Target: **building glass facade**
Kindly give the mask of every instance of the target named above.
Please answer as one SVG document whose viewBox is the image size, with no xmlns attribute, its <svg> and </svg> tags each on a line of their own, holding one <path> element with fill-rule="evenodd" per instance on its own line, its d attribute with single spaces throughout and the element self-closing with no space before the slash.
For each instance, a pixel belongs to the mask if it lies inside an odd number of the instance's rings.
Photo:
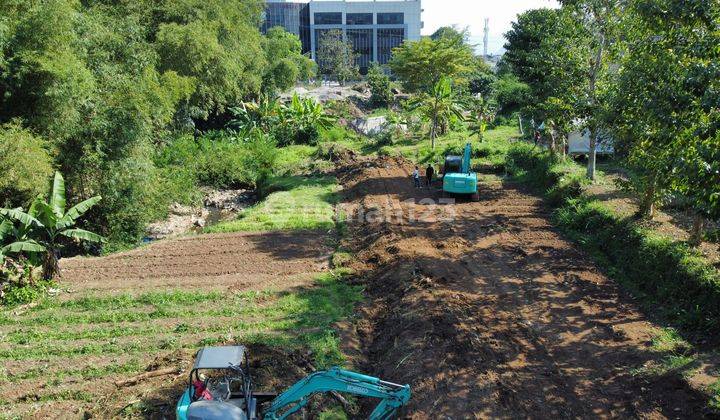
<svg viewBox="0 0 720 420">
<path fill-rule="evenodd" d="M 355 63 L 362 71 L 366 71 L 373 59 L 373 29 L 347 29 L 346 32 L 348 41 L 352 44 L 354 52 L 357 54 Z"/>
<path fill-rule="evenodd" d="M 268 29 L 278 26 L 285 28 L 285 30 L 296 35 L 300 38 L 302 45 L 302 52 L 307 54 L 311 50 L 309 5 L 306 3 L 293 3 L 285 2 L 281 3 L 271 2 L 267 2 L 263 22 L 261 26 L 261 30 L 264 35 Z"/>
<path fill-rule="evenodd" d="M 314 23 L 317 25 L 324 25 L 328 24 L 337 25 L 342 25 L 342 12 L 315 12 L 314 15 Z"/>
<path fill-rule="evenodd" d="M 394 25 L 399 24 L 404 24 L 404 13 L 377 13 L 377 25 L 386 25 L 390 24 Z"/>
<path fill-rule="evenodd" d="M 402 44 L 405 38 L 405 31 L 401 28 L 389 28 L 387 29 L 378 29 L 377 34 L 378 62 L 381 64 L 386 64 L 389 62 L 392 55 L 392 49 Z"/>
<path fill-rule="evenodd" d="M 421 0 L 363 1 L 312 1 L 300 4 L 298 0 L 267 0 L 267 7 L 263 28 L 264 32 L 273 26 L 283 26 L 290 32 L 298 35 L 302 42 L 304 52 L 309 52 L 311 57 L 318 62 L 317 52 L 322 36 L 331 30 L 339 31 L 343 39 L 351 44 L 357 56 L 356 63 L 364 73 L 373 61 L 384 65 L 391 59 L 392 49 L 400 45 L 406 40 L 419 40 L 422 26 L 421 15 L 422 11 Z M 317 62 L 322 67 L 323 63 Z"/>
<path fill-rule="evenodd" d="M 346 13 L 346 25 L 373 25 L 373 13 Z"/>
</svg>

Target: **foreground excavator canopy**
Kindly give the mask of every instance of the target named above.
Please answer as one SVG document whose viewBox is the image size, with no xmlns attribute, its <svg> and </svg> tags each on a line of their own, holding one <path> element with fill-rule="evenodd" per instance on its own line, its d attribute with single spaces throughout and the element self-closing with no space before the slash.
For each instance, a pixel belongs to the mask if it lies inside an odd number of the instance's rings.
<svg viewBox="0 0 720 420">
<path fill-rule="evenodd" d="M 205 347 L 199 351 L 189 377 L 189 385 L 178 402 L 176 412 L 178 420 L 252 420 L 259 419 L 274 420 L 285 419 L 302 409 L 313 394 L 337 391 L 377 399 L 379 403 L 368 417 L 373 420 L 385 420 L 395 417 L 398 409 L 409 401 L 411 394 L 410 387 L 381 380 L 371 376 L 345 370 L 335 367 L 328 370 L 315 372 L 297 382 L 280 395 L 253 391 L 247 354 L 247 349 L 243 346 L 224 346 L 222 347 Z M 212 370 L 223 374 L 211 380 L 199 373 L 204 370 Z"/>
</svg>

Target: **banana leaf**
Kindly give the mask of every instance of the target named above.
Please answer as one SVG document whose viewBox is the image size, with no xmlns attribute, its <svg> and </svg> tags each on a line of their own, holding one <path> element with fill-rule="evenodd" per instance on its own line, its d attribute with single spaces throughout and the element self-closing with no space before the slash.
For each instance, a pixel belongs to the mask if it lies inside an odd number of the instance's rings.
<svg viewBox="0 0 720 420">
<path fill-rule="evenodd" d="M 92 242 L 98 242 L 102 243 L 106 242 L 105 238 L 100 235 L 94 233 L 83 229 L 79 229 L 67 229 L 59 233 L 69 238 L 89 241 Z"/>
<path fill-rule="evenodd" d="M 31 225 L 33 224 L 39 227 L 44 227 L 44 225 L 36 218 L 27 213 L 24 212 L 20 209 L 14 209 L 0 208 L 0 214 L 12 220 L 16 220 L 25 225 Z"/>
<path fill-rule="evenodd" d="M 64 216 L 58 221 L 56 225 L 57 229 L 64 229 L 71 226 L 75 220 L 76 220 L 101 200 L 101 196 L 96 196 L 81 202 L 74 206 L 66 212 Z"/>
<path fill-rule="evenodd" d="M 40 244 L 33 240 L 28 240 L 26 241 L 20 241 L 14 242 L 2 248 L 1 253 L 3 254 L 25 252 L 46 252 L 46 247 Z"/>
<path fill-rule="evenodd" d="M 47 203 L 40 197 L 37 197 L 33 202 L 29 210 L 28 214 L 37 218 L 45 227 L 49 227 L 51 228 L 56 225 L 57 221 L 57 216 L 51 206 Z"/>
<path fill-rule="evenodd" d="M 9 237 L 12 234 L 13 230 L 13 225 L 11 220 L 3 218 L 0 222 L 0 244 L 4 243 L 5 238 Z"/>
<path fill-rule="evenodd" d="M 49 204 L 53 212 L 58 219 L 63 217 L 65 210 L 66 202 L 65 189 L 65 185 L 64 180 L 60 172 L 55 172 L 54 180 L 53 181 L 50 200 Z"/>
</svg>

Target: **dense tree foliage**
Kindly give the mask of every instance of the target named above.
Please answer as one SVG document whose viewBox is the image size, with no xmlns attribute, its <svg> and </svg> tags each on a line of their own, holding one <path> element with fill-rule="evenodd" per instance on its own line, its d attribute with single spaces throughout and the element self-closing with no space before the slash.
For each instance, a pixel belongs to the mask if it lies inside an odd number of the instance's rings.
<svg viewBox="0 0 720 420">
<path fill-rule="evenodd" d="M 406 89 L 412 92 L 430 92 L 443 77 L 448 77 L 454 80 L 456 84 L 466 84 L 466 76 L 471 69 L 470 65 L 473 61 L 473 48 L 464 41 L 464 37 L 456 35 L 454 30 L 446 30 L 435 38 L 425 37 L 417 41 L 406 42 L 393 50 L 393 56 L 388 65 L 394 74 L 403 84 Z"/>
<path fill-rule="evenodd" d="M 271 94 L 278 90 L 280 91 L 289 89 L 299 80 L 307 81 L 316 75 L 316 65 L 312 60 L 302 54 L 302 45 L 300 39 L 293 34 L 289 33 L 282 27 L 275 27 L 269 29 L 266 35 L 265 53 L 268 64 L 268 68 L 263 79 L 263 90 L 267 93 Z"/>
<path fill-rule="evenodd" d="M 562 0 L 560 10 L 534 10 L 522 14 L 507 35 L 507 53 L 502 62 L 517 80 L 528 87 L 526 102 L 518 105 L 538 121 L 544 121 L 553 141 L 567 133 L 571 121 L 581 121 L 590 132 L 591 146 L 587 176 L 594 177 L 595 151 L 601 132 L 611 133 L 615 139 L 615 148 L 631 171 L 627 184 L 640 198 L 639 216 L 652 217 L 655 205 L 670 196 L 694 210 L 696 216 L 691 243 L 699 243 L 704 219 L 720 219 L 720 94 L 720 3 L 714 0 L 681 1 L 673 0 Z M 502 99 L 504 87 L 498 92 L 498 102 L 507 102 Z"/>
<path fill-rule="evenodd" d="M 45 192 L 47 188 L 47 181 L 52 173 L 52 160 L 48 150 L 48 146 L 44 140 L 26 129 L 23 129 L 17 121 L 9 123 L 0 126 L 0 175 L 0 207 L 16 207 L 26 205 L 35 197 Z"/>
<path fill-rule="evenodd" d="M 720 49 L 720 6 L 717 2 L 705 1 L 688 3 L 665 0 L 646 0 L 633 3 L 633 19 L 628 20 L 625 29 L 632 37 L 613 91 L 614 128 L 628 153 L 628 161 L 640 176 L 634 186 L 643 197 L 641 211 L 643 216 L 652 216 L 654 204 L 671 190 L 690 199 L 699 216 L 720 218 L 720 102 L 718 95 L 720 87 Z M 700 239 L 696 230 L 695 243 Z"/>
<path fill-rule="evenodd" d="M 27 204 L 40 189 L 38 178 L 47 177 L 50 164 L 66 175 L 69 200 L 75 203 L 99 194 L 105 198 L 88 215 L 88 225 L 115 242 L 134 242 L 143 235 L 146 223 L 164 212 L 159 209 L 167 206 L 170 177 L 175 175 L 157 168 L 154 157 L 162 147 L 198 123 L 224 115 L 228 107 L 259 95 L 262 89 L 273 90 L 284 89 L 312 74 L 312 65 L 300 53 L 298 37 L 273 29 L 267 38 L 260 34 L 259 25 L 264 4 L 261 0 L 113 1 L 48 0 L 40 2 L 0 1 L 0 121 L 3 141 L 13 138 L 24 142 L 37 160 L 37 168 L 18 168 L 23 159 L 14 159 L 15 173 L 34 173 L 24 177 L 29 184 L 16 183 L 23 195 L 15 195 L 13 204 Z"/>
<path fill-rule="evenodd" d="M 519 15 L 517 21 L 512 24 L 513 29 L 505 34 L 507 41 L 505 45 L 506 52 L 503 58 L 511 67 L 514 74 L 531 88 L 534 104 L 541 104 L 551 97 L 574 99 L 578 97 L 586 81 L 585 64 L 589 58 L 588 37 L 579 23 L 566 9 L 539 9 L 528 11 Z"/>
</svg>

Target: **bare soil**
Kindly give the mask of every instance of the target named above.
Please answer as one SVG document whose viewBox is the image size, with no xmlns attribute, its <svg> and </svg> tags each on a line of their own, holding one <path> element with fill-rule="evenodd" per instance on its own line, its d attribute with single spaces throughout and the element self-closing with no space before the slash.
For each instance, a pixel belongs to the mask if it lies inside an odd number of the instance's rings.
<svg viewBox="0 0 720 420">
<path fill-rule="evenodd" d="M 633 376 L 632 371 L 659 356 L 651 347 L 654 328 L 631 299 L 594 264 L 592 259 L 560 236 L 548 221 L 548 211 L 540 200 L 517 186 L 494 176 L 486 176 L 480 186 L 480 202 L 459 201 L 453 205 L 420 204 L 441 198 L 437 189 L 414 189 L 409 174 L 413 167 L 403 160 L 388 159 L 374 162 L 360 162 L 347 168 L 340 178 L 346 187 L 345 211 L 354 216 L 347 245 L 356 255 L 355 265 L 369 297 L 357 322 L 342 331 L 347 351 L 366 372 L 394 382 L 411 384 L 414 396 L 404 412 L 408 418 L 697 418 L 713 416 L 706 408 L 707 397 L 674 372 L 659 377 Z"/>
<path fill-rule="evenodd" d="M 80 257 L 65 259 L 61 262 L 62 282 L 72 288 L 86 291 L 119 292 L 139 292 L 155 290 L 159 288 L 193 288 L 233 290 L 261 290 L 299 286 L 311 282 L 313 274 L 326 269 L 331 251 L 324 233 L 315 231 L 297 232 L 279 232 L 262 233 L 236 233 L 190 236 L 150 244 L 141 248 L 100 258 L 88 258 Z"/>
</svg>

